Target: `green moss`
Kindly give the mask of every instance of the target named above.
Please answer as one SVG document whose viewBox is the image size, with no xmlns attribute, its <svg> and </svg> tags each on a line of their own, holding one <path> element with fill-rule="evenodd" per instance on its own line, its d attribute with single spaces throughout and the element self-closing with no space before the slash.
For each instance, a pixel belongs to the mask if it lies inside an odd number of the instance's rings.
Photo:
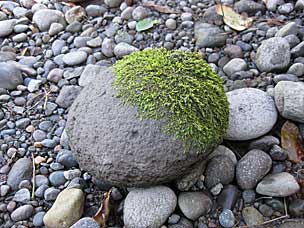
<svg viewBox="0 0 304 228">
<path fill-rule="evenodd" d="M 113 86 L 117 89 L 119 98 L 120 96 L 123 102 L 137 107 L 141 118 L 157 120 L 164 120 L 163 129 L 165 132 L 184 142 L 186 149 L 191 147 L 201 151 L 209 145 L 214 145 L 220 143 L 227 128 L 229 111 L 228 102 L 223 88 L 222 81 L 212 70 L 210 66 L 203 60 L 198 53 L 178 51 L 169 51 L 165 49 L 148 49 L 143 51 L 133 53 L 117 62 L 114 67 L 116 77 Z"/>
</svg>

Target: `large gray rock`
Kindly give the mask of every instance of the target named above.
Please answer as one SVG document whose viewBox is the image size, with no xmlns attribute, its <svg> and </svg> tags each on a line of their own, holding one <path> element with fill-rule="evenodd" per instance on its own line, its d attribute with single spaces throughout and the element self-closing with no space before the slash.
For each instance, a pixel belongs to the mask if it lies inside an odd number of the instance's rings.
<svg viewBox="0 0 304 228">
<path fill-rule="evenodd" d="M 80 165 L 97 177 L 116 185 L 139 186 L 144 186 L 161 183 L 168 182 L 184 175 L 188 173 L 193 165 L 201 161 L 212 148 L 207 148 L 199 154 L 194 151 L 184 152 L 183 143 L 161 132 L 160 122 L 149 120 L 139 120 L 136 108 L 121 104 L 119 99 L 116 96 L 116 92 L 112 87 L 114 76 L 109 69 L 104 71 L 102 76 L 96 78 L 95 82 L 84 88 L 71 107 L 69 112 L 66 130 L 71 146 Z"/>
<path fill-rule="evenodd" d="M 130 192 L 127 196 L 124 203 L 124 224 L 126 228 L 142 228 L 146 227 L 153 228 L 159 228 L 167 219 L 171 215 L 175 209 L 177 204 L 177 198 L 174 192 L 170 188 L 163 186 L 158 186 L 156 187 L 152 187 L 145 189 L 136 189 Z"/>
<path fill-rule="evenodd" d="M 290 119 L 299 122 L 304 123 L 304 83 L 302 82 L 281 81 L 276 85 L 275 90 L 275 102 L 278 109 L 281 115 L 287 119 Z"/>
<path fill-rule="evenodd" d="M 0 88 L 4 88 L 10 90 L 11 90 L 15 89 L 18 85 L 23 83 L 23 80 L 22 75 L 20 70 L 14 66 L 10 64 L 4 63 L 0 63 Z"/>
<path fill-rule="evenodd" d="M 300 190 L 300 187 L 296 179 L 290 174 L 286 172 L 282 172 L 282 173 L 271 174 L 266 176 L 261 182 L 257 185 L 256 192 L 262 195 L 264 195 L 276 197 L 286 197 L 294 194 Z"/>
<path fill-rule="evenodd" d="M 218 27 L 207 23 L 198 22 L 195 24 L 195 28 L 194 30 L 195 34 L 196 44 L 199 47 L 219 47 L 223 46 L 226 42 L 228 35 Z"/>
<path fill-rule="evenodd" d="M 64 26 L 66 26 L 66 22 L 63 13 L 57 10 L 47 9 L 41 9 L 34 13 L 33 17 L 33 21 L 38 27 L 40 31 L 48 31 L 52 23 L 59 23 L 63 25 Z"/>
<path fill-rule="evenodd" d="M 229 140 L 247 140 L 257 138 L 265 134 L 271 130 L 276 122 L 278 116 L 274 101 L 271 97 L 261 90 L 252 88 L 242 88 L 227 93 L 229 104 L 230 111 L 229 116 L 229 125 L 227 133 L 225 138 Z"/>
<path fill-rule="evenodd" d="M 32 175 L 32 163 L 30 159 L 26 158 L 21 158 L 14 164 L 10 171 L 8 175 L 7 182 L 8 185 L 14 190 L 18 189 L 18 187 L 19 183 L 23 180 L 30 180 Z"/>
<path fill-rule="evenodd" d="M 288 68 L 290 61 L 290 46 L 287 40 L 283 38 L 279 37 L 274 37 L 267 40 L 263 41 L 260 47 L 258 48 L 256 56 L 256 64 L 259 70 L 263 72 L 279 72 L 284 70 Z"/>
<path fill-rule="evenodd" d="M 5 37 L 9 35 L 13 32 L 14 26 L 16 22 L 17 21 L 13 19 L 11 20 L 6 20 L 0 21 L 0 37 Z"/>
</svg>

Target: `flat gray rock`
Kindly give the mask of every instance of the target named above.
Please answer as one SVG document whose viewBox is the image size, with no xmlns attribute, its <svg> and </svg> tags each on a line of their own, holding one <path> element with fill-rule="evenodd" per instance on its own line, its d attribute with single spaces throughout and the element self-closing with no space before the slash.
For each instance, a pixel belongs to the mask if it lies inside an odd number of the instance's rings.
<svg viewBox="0 0 304 228">
<path fill-rule="evenodd" d="M 90 172 L 96 177 L 109 182 L 114 185 L 143 186 L 168 182 L 187 174 L 196 163 L 202 161 L 213 148 L 207 148 L 199 154 L 192 150 L 185 154 L 182 142 L 174 139 L 166 134 L 162 133 L 159 122 L 150 120 L 139 120 L 136 108 L 121 104 L 119 99 L 116 96 L 116 91 L 111 87 L 115 75 L 108 69 L 103 71 L 101 77 L 97 77 L 94 82 L 84 88 L 71 107 L 69 112 L 66 130 L 72 148 L 78 161 L 80 166 Z"/>
<path fill-rule="evenodd" d="M 261 182 L 257 185 L 256 192 L 262 195 L 264 195 L 276 197 L 284 197 L 289 196 L 294 194 L 300 190 L 300 187 L 298 183 L 294 177 L 290 174 L 286 172 L 281 172 L 283 173 L 270 174 L 263 178 Z"/>
<path fill-rule="evenodd" d="M 278 72 L 283 71 L 288 68 L 290 61 L 290 47 L 288 42 L 286 39 L 279 37 L 274 37 L 267 40 L 263 41 L 260 47 L 258 48 L 256 56 L 256 64 L 259 70 L 263 72 Z"/>
<path fill-rule="evenodd" d="M 230 140 L 245 140 L 254 139 L 264 135 L 272 129 L 277 120 L 278 116 L 274 101 L 271 97 L 261 90 L 252 88 L 242 88 L 227 93 L 228 100 L 230 105 L 229 124 L 228 130 L 225 139 Z"/>
<path fill-rule="evenodd" d="M 275 87 L 275 102 L 278 109 L 281 115 L 287 119 L 289 119 L 298 122 L 304 123 L 304 83 L 302 82 L 280 81 Z"/>
<path fill-rule="evenodd" d="M 159 228 L 167 219 L 173 212 L 177 204 L 177 199 L 175 194 L 170 188 L 163 186 L 157 186 L 144 189 L 136 189 L 131 191 L 127 196 L 124 203 L 124 225 L 129 228 L 141 228 L 145 227 L 154 228 Z"/>
</svg>

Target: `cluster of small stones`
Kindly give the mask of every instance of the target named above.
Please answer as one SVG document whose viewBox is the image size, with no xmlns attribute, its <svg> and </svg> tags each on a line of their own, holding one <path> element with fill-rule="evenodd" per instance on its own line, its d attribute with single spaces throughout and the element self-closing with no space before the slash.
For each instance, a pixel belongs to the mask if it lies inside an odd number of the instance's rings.
<svg viewBox="0 0 304 228">
<path fill-rule="evenodd" d="M 157 0 L 155 4 L 168 6 L 176 12 L 170 14 L 160 13 L 144 5 L 145 1 L 138 1 L 129 7 L 123 0 L 108 0 L 92 3 L 85 1 L 83 6 L 48 0 L 37 3 L 33 0 L 0 1 L 0 226 L 4 228 L 39 227 L 57 228 L 98 227 L 91 217 L 97 212 L 103 193 L 111 189 L 111 215 L 108 221 L 108 227 L 135 227 L 202 228 L 231 227 L 235 224 L 252 226 L 285 214 L 285 205 L 291 218 L 299 218 L 304 216 L 304 200 L 300 199 L 301 175 L 296 175 L 304 166 L 304 162 L 291 163 L 289 151 L 282 149 L 279 134 L 282 123 L 287 119 L 295 122 L 304 136 L 303 85 L 304 63 L 304 30 L 302 24 L 304 1 L 268 0 L 266 5 L 263 1 L 241 0 L 221 0 L 239 12 L 256 18 L 252 26 L 241 32 L 237 32 L 225 25 L 221 17 L 215 13 L 215 1 L 204 0 L 174 1 Z M 89 84 L 107 66 L 124 56 L 147 47 L 161 47 L 191 51 L 200 51 L 211 66 L 223 79 L 232 110 L 239 117 L 231 121 L 226 143 L 218 148 L 210 157 L 207 165 L 196 167 L 191 174 L 171 185 L 132 190 L 110 186 L 94 178 L 84 170 L 80 169 L 69 148 L 64 130 L 68 109 L 83 87 Z M 146 18 L 158 19 L 158 24 L 148 31 L 136 32 L 136 22 Z M 283 224 L 278 227 L 303 227 L 303 220 Z M 239 106 L 238 102 L 242 103 L 248 118 L 243 118 L 242 109 L 232 109 Z M 36 168 L 33 172 L 33 159 Z M 247 87 L 260 89 L 254 90 Z"/>
</svg>

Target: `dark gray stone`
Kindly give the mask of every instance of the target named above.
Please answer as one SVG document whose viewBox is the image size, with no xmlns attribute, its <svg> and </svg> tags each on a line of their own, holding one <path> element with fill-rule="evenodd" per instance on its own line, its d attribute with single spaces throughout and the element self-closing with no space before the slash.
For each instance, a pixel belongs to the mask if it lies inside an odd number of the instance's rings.
<svg viewBox="0 0 304 228">
<path fill-rule="evenodd" d="M 42 227 L 44 225 L 43 220 L 43 218 L 46 212 L 42 211 L 37 213 L 36 213 L 34 217 L 33 218 L 33 225 L 36 227 Z"/>
<path fill-rule="evenodd" d="M 202 192 L 183 192 L 179 194 L 178 199 L 178 203 L 179 207 L 183 213 L 186 217 L 192 220 L 197 220 L 200 216 L 205 215 L 211 210 L 213 204 L 211 199 L 205 194 Z"/>
<path fill-rule="evenodd" d="M 66 168 L 70 168 L 78 166 L 78 164 L 72 152 L 72 151 L 67 150 L 63 149 L 64 150 L 60 150 L 58 154 L 57 153 L 56 161 L 61 164 L 65 166 Z"/>
<path fill-rule="evenodd" d="M 18 189 L 18 187 L 19 183 L 23 180 L 30 180 L 32 175 L 32 162 L 30 159 L 26 158 L 21 158 L 14 164 L 10 171 L 8 175 L 7 182 L 8 185 L 14 190 Z"/>
<path fill-rule="evenodd" d="M 209 161 L 206 171 L 205 176 L 205 182 L 207 187 L 210 188 L 214 187 L 216 184 L 220 183 L 224 185 L 228 184 L 232 182 L 234 178 L 235 169 L 235 165 L 231 159 L 227 156 L 216 156 Z"/>
<path fill-rule="evenodd" d="M 21 73 L 21 71 L 11 64 L 5 63 L 0 63 L 0 88 L 11 90 L 15 89 L 17 86 L 23 83 L 23 79 Z"/>
<path fill-rule="evenodd" d="M 250 142 L 248 150 L 257 149 L 267 152 L 271 149 L 273 145 L 278 145 L 280 144 L 280 140 L 277 138 L 273 136 L 264 136 L 262 137 L 251 142 Z"/>
<path fill-rule="evenodd" d="M 272 161 L 269 155 L 264 152 L 263 151 L 254 149 L 254 150 L 249 151 L 245 156 L 240 159 L 237 165 L 236 170 L 236 177 L 238 184 L 241 188 L 245 190 L 254 188 L 260 179 L 261 180 L 270 170 L 272 165 Z"/>
<path fill-rule="evenodd" d="M 200 153 L 191 150 L 185 154 L 182 143 L 163 133 L 160 128 L 159 122 L 150 120 L 139 120 L 137 112 L 135 108 L 128 106 L 122 105 L 116 95 L 116 91 L 111 87 L 113 80 L 113 75 L 109 69 L 103 72 L 102 77 L 98 77 L 95 82 L 84 88 L 70 109 L 66 126 L 66 130 L 71 146 L 80 165 L 98 178 L 102 179 L 109 182 L 114 185 L 143 186 L 171 181 L 188 173 L 193 165 L 203 159 L 206 153 L 212 150 L 211 146 Z"/>
<path fill-rule="evenodd" d="M 49 177 L 49 180 L 51 184 L 52 185 L 56 187 L 57 187 L 64 184 L 67 181 L 64 176 L 64 171 L 56 171 L 52 173 L 51 173 Z"/>
<path fill-rule="evenodd" d="M 240 13 L 246 12 L 247 14 L 252 15 L 253 15 L 259 11 L 264 11 L 265 9 L 265 8 L 264 4 L 258 3 L 254 1 L 250 0 L 241 0 L 237 2 L 236 2 L 234 6 L 236 10 Z"/>
<path fill-rule="evenodd" d="M 17 208 L 17 209 L 12 212 L 11 217 L 12 220 L 18 222 L 16 221 L 21 221 L 27 219 L 33 214 L 34 210 L 33 206 L 31 205 L 24 205 Z"/>
<path fill-rule="evenodd" d="M 56 102 L 60 107 L 67 108 L 72 104 L 75 99 L 79 94 L 81 90 L 81 87 L 77 86 L 70 85 L 66 86 L 65 86 L 61 89 L 59 94 L 56 100 Z"/>
<path fill-rule="evenodd" d="M 298 199 L 294 200 L 290 203 L 289 208 L 289 212 L 293 215 L 299 217 L 304 215 L 304 200 L 302 199 Z"/>
</svg>

